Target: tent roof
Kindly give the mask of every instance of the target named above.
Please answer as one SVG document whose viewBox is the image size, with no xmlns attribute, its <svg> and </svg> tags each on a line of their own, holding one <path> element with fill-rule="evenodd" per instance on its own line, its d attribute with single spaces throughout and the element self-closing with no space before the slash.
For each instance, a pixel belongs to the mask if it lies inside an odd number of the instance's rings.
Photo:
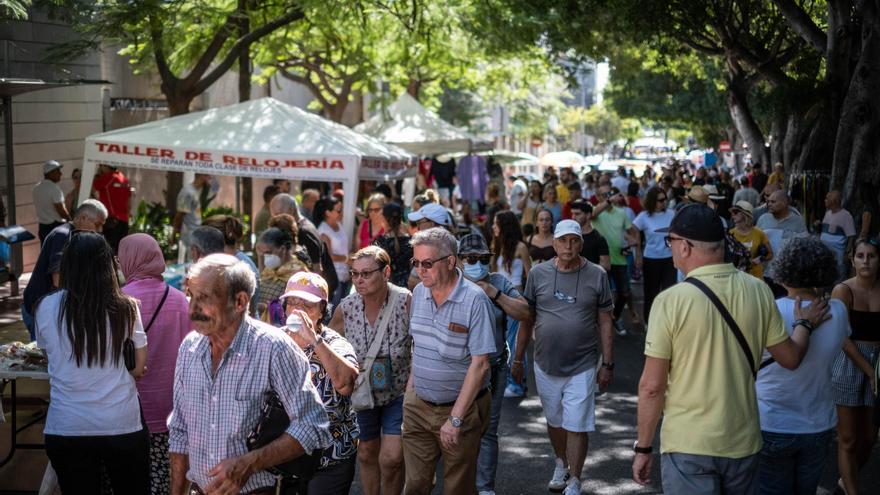
<svg viewBox="0 0 880 495">
<path fill-rule="evenodd" d="M 394 103 L 387 108 L 387 116 L 380 113 L 354 128 L 358 131 L 374 137 L 384 142 L 395 144 L 413 153 L 425 155 L 492 149 L 492 144 L 450 124 L 425 108 L 407 93 L 403 93 Z"/>
<path fill-rule="evenodd" d="M 381 142 L 343 126 L 270 97 L 266 97 L 237 104 L 173 117 L 90 136 L 88 141 L 106 141 L 120 144 L 149 145 L 207 150 L 216 150 L 247 154 L 260 153 L 276 155 L 311 157 L 316 156 L 349 156 L 386 162 L 407 163 L 413 158 L 406 151 Z"/>
</svg>

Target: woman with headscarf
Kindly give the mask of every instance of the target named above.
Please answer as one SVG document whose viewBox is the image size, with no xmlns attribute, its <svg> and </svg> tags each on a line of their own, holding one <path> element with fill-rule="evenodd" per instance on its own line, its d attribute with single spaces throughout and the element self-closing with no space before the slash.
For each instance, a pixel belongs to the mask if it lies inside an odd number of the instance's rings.
<svg viewBox="0 0 880 495">
<path fill-rule="evenodd" d="M 170 489 L 167 418 L 172 410 L 173 377 L 179 345 L 190 330 L 187 299 L 182 292 L 165 284 L 163 277 L 165 262 L 161 249 L 155 239 L 148 235 L 139 233 L 127 236 L 120 240 L 118 258 L 126 283 L 121 291 L 138 301 L 141 315 L 149 341 L 146 373 L 137 383 L 144 419 L 150 434 L 150 465 L 151 493 L 155 495 L 168 493 Z"/>
</svg>

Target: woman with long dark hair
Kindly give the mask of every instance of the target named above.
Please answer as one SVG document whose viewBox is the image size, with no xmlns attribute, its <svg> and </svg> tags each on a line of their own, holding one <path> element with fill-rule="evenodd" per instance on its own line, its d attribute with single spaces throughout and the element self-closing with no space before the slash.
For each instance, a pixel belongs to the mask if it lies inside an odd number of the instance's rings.
<svg viewBox="0 0 880 495">
<path fill-rule="evenodd" d="M 491 267 L 498 273 L 506 277 L 513 284 L 517 291 L 522 292 L 527 274 L 531 269 L 531 262 L 528 248 L 522 239 L 522 233 L 515 214 L 508 210 L 497 213 L 493 226 L 493 233 Z M 525 385 L 518 383 L 508 376 L 505 397 L 524 397 L 527 392 Z M 519 321 L 512 318 L 506 318 L 507 341 L 510 348 L 515 348 L 517 334 L 519 327 Z"/>
<path fill-rule="evenodd" d="M 64 493 L 101 493 L 101 464 L 105 466 L 115 493 L 148 494 L 150 490 L 149 435 L 142 424 L 135 379 L 143 374 L 147 356 L 146 340 L 136 300 L 122 293 L 117 279 L 118 263 L 104 237 L 94 232 L 75 231 L 69 240 L 61 258 L 61 289 L 43 298 L 35 312 L 37 343 L 48 355 L 51 397 L 44 430 L 47 454 L 58 477 L 59 485 Z M 133 341 L 135 362 L 131 372 L 126 369 L 123 351 L 127 338 Z"/>
<path fill-rule="evenodd" d="M 403 224 L 403 210 L 401 206 L 394 202 L 386 204 L 383 208 L 382 214 L 389 230 L 373 243 L 391 256 L 391 275 L 390 282 L 399 287 L 406 288 L 411 269 L 410 261 L 414 252 L 410 243 L 411 238 Z"/>
<path fill-rule="evenodd" d="M 671 250 L 666 244 L 665 233 L 657 233 L 658 229 L 669 227 L 675 212 L 668 208 L 668 194 L 656 186 L 647 191 L 644 200 L 644 210 L 633 220 L 633 225 L 644 234 L 645 244 L 644 249 L 637 249 L 636 265 L 643 269 L 644 277 L 644 293 L 643 316 L 645 324 L 647 324 L 652 304 L 658 294 L 676 283 L 676 270 L 673 263 Z"/>
<path fill-rule="evenodd" d="M 493 237 L 492 244 L 494 270 L 508 278 L 520 292 L 524 286 L 525 278 L 531 268 L 531 264 L 528 247 L 523 241 L 520 226 L 515 214 L 509 210 L 499 211 L 495 216 L 492 228 Z"/>
</svg>

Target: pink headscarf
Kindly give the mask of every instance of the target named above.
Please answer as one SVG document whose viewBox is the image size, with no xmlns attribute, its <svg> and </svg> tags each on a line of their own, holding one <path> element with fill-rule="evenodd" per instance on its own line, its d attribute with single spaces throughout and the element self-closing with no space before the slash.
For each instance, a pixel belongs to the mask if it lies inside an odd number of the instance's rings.
<svg viewBox="0 0 880 495">
<path fill-rule="evenodd" d="M 156 278 L 161 280 L 166 267 L 163 254 L 156 240 L 148 234 L 137 233 L 125 237 L 119 242 L 118 257 L 126 282 L 146 278 Z"/>
</svg>

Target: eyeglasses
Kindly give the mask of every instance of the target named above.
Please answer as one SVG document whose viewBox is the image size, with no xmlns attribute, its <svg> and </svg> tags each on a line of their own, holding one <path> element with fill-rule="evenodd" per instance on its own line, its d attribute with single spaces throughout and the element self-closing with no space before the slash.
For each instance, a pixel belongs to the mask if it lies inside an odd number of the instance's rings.
<svg viewBox="0 0 880 495">
<path fill-rule="evenodd" d="M 687 243 L 690 247 L 694 247 L 693 243 L 687 239 L 669 236 L 666 236 L 664 239 L 667 247 L 671 247 L 673 241 L 683 241 Z"/>
<path fill-rule="evenodd" d="M 557 285 L 556 287 L 558 272 L 558 267 L 559 266 L 555 267 L 554 282 L 554 290 L 553 294 L 554 298 L 558 300 L 563 301 L 569 304 L 574 304 L 577 300 L 577 296 L 570 296 L 565 294 L 561 291 L 557 290 Z M 579 280 L 582 269 L 578 269 L 575 291 L 575 295 L 578 293 L 579 285 Z"/>
<path fill-rule="evenodd" d="M 380 207 L 372 207 L 374 208 L 369 208 L 366 210 L 370 213 L 378 212 L 382 211 L 382 208 Z"/>
<path fill-rule="evenodd" d="M 664 197 L 657 197 L 656 201 L 659 202 L 663 202 L 667 201 L 667 199 L 664 195 Z"/>
<path fill-rule="evenodd" d="M 320 303 L 318 302 L 310 302 L 300 298 L 291 296 L 286 298 L 285 302 L 285 306 L 288 306 L 296 308 L 303 308 L 309 310 L 316 308 Z"/>
<path fill-rule="evenodd" d="M 469 264 L 476 264 L 477 262 L 485 264 L 489 264 L 491 260 L 491 254 L 480 255 L 470 254 L 468 255 L 462 255 L 461 259 Z"/>
<path fill-rule="evenodd" d="M 446 255 L 433 260 L 428 260 L 422 261 L 415 259 L 416 258 L 411 259 L 411 264 L 414 268 L 418 269 L 421 267 L 425 269 L 431 269 L 435 263 L 439 261 L 453 256 L 454 255 Z"/>
<path fill-rule="evenodd" d="M 353 270 L 349 270 L 350 275 L 351 279 L 364 278 L 368 277 L 374 273 L 382 270 L 386 267 L 381 266 L 380 267 L 372 270 L 357 271 Z"/>
</svg>

